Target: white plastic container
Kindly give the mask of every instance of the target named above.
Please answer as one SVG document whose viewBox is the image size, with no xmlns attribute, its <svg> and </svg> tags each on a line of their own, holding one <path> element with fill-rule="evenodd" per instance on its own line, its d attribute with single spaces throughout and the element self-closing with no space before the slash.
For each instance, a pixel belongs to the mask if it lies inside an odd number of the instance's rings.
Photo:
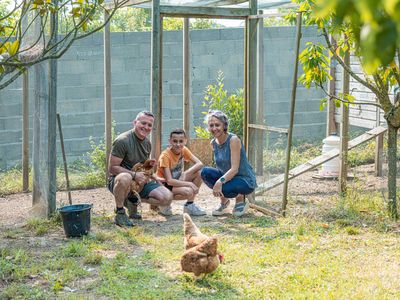
<svg viewBox="0 0 400 300">
<path fill-rule="evenodd" d="M 339 173 L 340 166 L 340 162 L 339 157 L 335 158 L 322 164 L 322 168 L 320 172 L 319 171 L 319 175 L 329 177 L 338 177 Z M 326 138 L 323 141 L 322 153 L 324 154 L 334 149 L 340 149 L 340 139 L 341 138 L 336 135 L 331 135 Z"/>
</svg>

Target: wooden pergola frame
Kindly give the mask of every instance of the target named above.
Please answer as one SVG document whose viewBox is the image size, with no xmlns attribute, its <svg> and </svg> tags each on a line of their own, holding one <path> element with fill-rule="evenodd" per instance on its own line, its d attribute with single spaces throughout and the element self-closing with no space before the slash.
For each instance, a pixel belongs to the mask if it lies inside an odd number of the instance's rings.
<svg viewBox="0 0 400 300">
<path fill-rule="evenodd" d="M 152 67 L 151 72 L 151 101 L 150 110 L 155 114 L 156 118 L 152 133 L 153 157 L 157 158 L 161 152 L 162 116 L 162 109 L 163 105 L 162 96 L 162 21 L 164 16 L 179 17 L 185 17 L 183 35 L 183 126 L 186 131 L 190 131 L 188 119 L 190 104 L 189 88 L 190 84 L 189 61 L 189 18 L 213 18 L 242 19 L 246 21 L 245 32 L 245 46 L 244 65 L 245 81 L 244 86 L 245 94 L 244 117 L 244 124 L 246 129 L 244 133 L 244 143 L 248 150 L 249 128 L 250 121 L 255 124 L 255 117 L 251 112 L 255 112 L 257 107 L 262 107 L 257 104 L 260 94 L 257 90 L 257 80 L 258 76 L 257 63 L 257 27 L 260 19 L 251 17 L 257 15 L 257 0 L 249 0 L 249 8 L 206 7 L 161 5 L 159 0 L 153 0 L 151 4 L 152 6 L 151 63 Z M 104 76 L 106 149 L 107 158 L 111 149 L 111 83 L 110 40 L 110 29 L 107 25 L 104 32 L 104 65 L 105 69 Z M 127 5 L 133 5 L 143 3 L 143 1 L 130 1 Z"/>
</svg>

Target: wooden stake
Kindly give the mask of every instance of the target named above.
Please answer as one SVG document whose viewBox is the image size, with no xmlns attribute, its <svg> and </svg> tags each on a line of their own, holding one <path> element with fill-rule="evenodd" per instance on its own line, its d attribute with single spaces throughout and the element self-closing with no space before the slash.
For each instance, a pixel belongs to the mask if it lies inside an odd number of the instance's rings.
<svg viewBox="0 0 400 300">
<path fill-rule="evenodd" d="M 72 205 L 72 199 L 70 189 L 69 179 L 68 172 L 66 157 L 62 129 L 60 117 L 60 115 L 61 114 L 57 113 L 57 122 L 59 130 L 59 134 L 60 142 L 62 153 L 64 167 L 64 171 L 66 180 L 66 187 L 68 194 L 69 204 Z"/>
</svg>

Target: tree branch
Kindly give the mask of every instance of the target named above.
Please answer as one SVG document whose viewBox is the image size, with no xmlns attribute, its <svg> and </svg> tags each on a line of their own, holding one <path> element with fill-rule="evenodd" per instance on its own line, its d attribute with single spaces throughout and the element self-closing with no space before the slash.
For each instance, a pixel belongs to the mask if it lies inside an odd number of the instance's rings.
<svg viewBox="0 0 400 300">
<path fill-rule="evenodd" d="M 333 56 L 344 69 L 345 70 L 356 80 L 360 83 L 368 88 L 378 96 L 379 95 L 379 91 L 374 85 L 369 83 L 365 80 L 364 80 L 352 71 L 350 67 L 345 64 L 341 57 L 337 55 L 335 50 L 331 43 L 330 43 L 328 34 L 325 27 L 322 28 L 323 32 L 323 35 L 328 46 L 328 47 L 332 53 Z"/>
<path fill-rule="evenodd" d="M 342 102 L 343 103 L 358 105 L 368 105 L 377 107 L 381 109 L 382 109 L 381 105 L 377 104 L 379 103 L 369 102 L 363 102 L 357 101 L 351 102 L 347 100 L 341 98 L 333 94 L 331 94 L 327 91 L 326 90 L 323 85 L 318 85 L 323 91 L 330 99 L 330 100 L 334 99 Z"/>
</svg>

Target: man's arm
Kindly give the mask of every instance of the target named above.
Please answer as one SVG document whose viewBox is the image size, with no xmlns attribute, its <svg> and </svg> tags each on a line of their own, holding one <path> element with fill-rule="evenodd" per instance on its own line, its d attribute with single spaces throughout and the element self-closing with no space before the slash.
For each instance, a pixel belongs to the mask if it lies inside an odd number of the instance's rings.
<svg viewBox="0 0 400 300">
<path fill-rule="evenodd" d="M 111 154 L 110 153 L 108 168 L 108 170 L 110 174 L 115 176 L 119 174 L 124 172 L 127 173 L 131 173 L 132 175 L 135 173 L 120 166 L 120 165 L 123 159 L 118 157 Z"/>
<path fill-rule="evenodd" d="M 110 156 L 109 161 L 109 165 L 108 169 L 110 174 L 115 176 L 121 173 L 128 173 L 131 175 L 132 179 L 136 181 L 139 185 L 143 185 L 147 183 L 149 179 L 143 172 L 135 172 L 122 167 L 120 165 L 123 159 L 120 158 L 112 155 L 111 153 Z"/>
</svg>

